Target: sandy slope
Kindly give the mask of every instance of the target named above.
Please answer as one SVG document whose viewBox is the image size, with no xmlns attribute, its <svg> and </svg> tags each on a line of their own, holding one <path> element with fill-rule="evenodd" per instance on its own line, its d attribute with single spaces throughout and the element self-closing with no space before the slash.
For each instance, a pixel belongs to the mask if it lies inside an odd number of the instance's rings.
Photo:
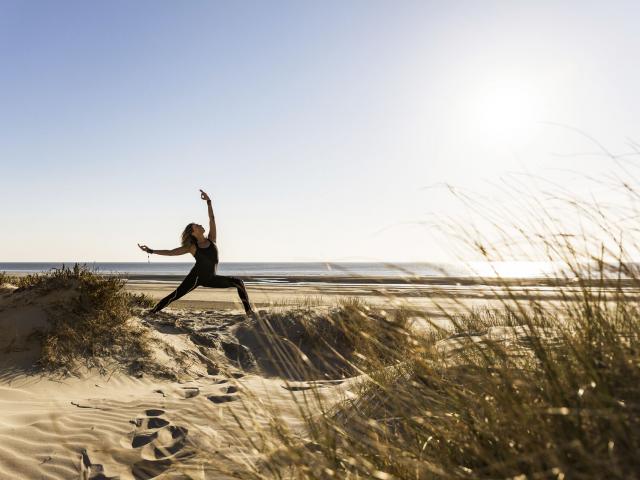
<svg viewBox="0 0 640 480">
<path fill-rule="evenodd" d="M 296 399 L 306 395 L 313 403 L 316 394 L 326 403 L 336 402 L 347 393 L 349 382 L 338 383 L 288 382 L 279 378 L 268 378 L 241 372 L 239 363 L 225 357 L 225 351 L 206 346 L 208 340 L 229 340 L 226 332 L 240 316 L 230 313 L 171 311 L 151 321 L 135 319 L 146 324 L 157 340 L 155 360 L 173 371 L 178 380 L 163 380 L 146 374 L 139 378 L 128 376 L 115 369 L 106 375 L 84 370 L 78 376 L 54 377 L 36 372 L 31 367 L 38 354 L 37 341 L 28 336 L 33 330 L 46 327 L 46 306 L 61 299 L 59 292 L 50 298 L 39 298 L 22 294 L 11 295 L 0 293 L 0 327 L 3 333 L 0 343 L 0 478 L 50 479 L 99 478 L 143 479 L 152 478 L 237 478 L 236 469 L 259 463 L 263 452 L 257 451 L 245 440 L 250 436 L 260 445 L 260 434 L 274 414 L 302 433 Z"/>
<path fill-rule="evenodd" d="M 260 363 L 260 345 L 243 334 L 252 323 L 237 311 L 221 310 L 170 309 L 155 316 L 130 320 L 145 326 L 153 339 L 153 357 L 148 359 L 144 374 L 127 375 L 116 365 L 105 365 L 107 373 L 81 370 L 74 375 L 59 376 L 46 375 L 32 368 L 38 357 L 38 340 L 29 335 L 35 330 L 48 328 L 47 312 L 70 294 L 64 290 L 38 296 L 33 291 L 0 291 L 0 397 L 0 478 L 57 479 L 92 479 L 243 478 L 240 472 L 258 468 L 275 446 L 263 444 L 261 435 L 268 430 L 271 420 L 276 417 L 289 426 L 302 444 L 305 440 L 304 424 L 299 413 L 300 400 L 306 401 L 313 412 L 319 400 L 326 408 L 353 394 L 350 390 L 357 379 L 294 382 L 281 377 L 265 377 L 266 366 Z M 523 332 L 503 331 L 496 326 L 485 335 L 487 339 L 526 344 Z M 439 343 L 444 352 L 454 352 L 468 342 L 485 338 L 453 338 Z M 153 375 L 154 369 L 164 374 L 163 378 Z M 328 308 L 326 303 L 314 309 Z"/>
<path fill-rule="evenodd" d="M 1 431 L 0 436 L 0 478 L 79 478 L 83 470 L 87 471 L 87 479 L 99 472 L 98 464 L 103 465 L 105 475 L 123 478 L 171 478 L 171 472 L 188 472 L 192 478 L 220 478 L 211 476 L 213 472 L 233 472 L 236 462 L 241 462 L 244 455 L 249 455 L 249 460 L 259 459 L 250 449 L 234 415 L 256 432 L 267 425 L 269 405 L 294 424 L 298 421 L 292 396 L 305 394 L 284 389 L 282 380 L 266 380 L 256 375 L 233 379 L 222 376 L 208 376 L 186 383 L 155 382 L 151 380 L 138 380 L 117 376 L 109 378 L 94 376 L 61 382 L 17 376 L 13 381 L 0 386 Z M 92 466 L 83 468 L 82 456 L 86 450 L 84 463 Z M 257 399 L 268 404 L 255 407 Z M 242 398 L 248 390 L 252 398 Z M 332 388 L 338 396 L 339 386 Z"/>
<path fill-rule="evenodd" d="M 0 291 L 0 457 L 0 479 L 175 479 L 247 478 L 242 472 L 259 469 L 277 445 L 263 441 L 263 433 L 268 431 L 274 416 L 289 427 L 294 438 L 304 446 L 306 439 L 298 405 L 306 402 L 309 411 L 320 411 L 318 401 L 326 408 L 350 396 L 359 378 L 296 382 L 277 376 L 266 377 L 267 365 L 261 362 L 260 344 L 242 335 L 251 324 L 239 310 L 213 310 L 212 296 L 218 296 L 226 308 L 234 305 L 233 292 L 202 290 L 190 309 L 170 309 L 152 317 L 130 319 L 146 328 L 153 339 L 153 355 L 142 370 L 145 374 L 127 375 L 116 365 L 104 365 L 107 373 L 83 370 L 72 376 L 46 375 L 32 368 L 39 355 L 38 342 L 30 333 L 48 327 L 48 311 L 68 298 L 69 291 L 57 291 L 44 295 L 5 289 Z M 531 340 L 526 329 L 519 327 L 491 327 L 477 335 L 452 335 L 436 344 L 442 353 L 452 359 L 471 343 L 498 342 L 523 359 L 530 355 Z M 483 305 L 500 306 L 499 302 L 472 292 L 463 300 L 448 297 L 431 303 L 424 311 L 432 315 L 432 320 L 440 322 L 443 311 L 466 310 L 484 298 Z M 268 309 L 287 309 L 284 303 L 310 297 L 288 297 L 281 286 L 269 291 L 269 301 L 281 304 Z M 336 298 L 320 297 L 314 309 L 326 309 Z M 553 292 L 538 291 L 547 305 L 553 304 Z M 349 290 L 344 296 L 353 296 L 356 292 Z M 154 369 L 165 377 L 153 376 Z M 429 300 L 416 295 L 420 303 Z M 427 328 L 416 322 L 413 327 Z M 386 299 L 379 296 L 378 305 Z M 157 296 L 165 292 L 152 291 Z"/>
</svg>

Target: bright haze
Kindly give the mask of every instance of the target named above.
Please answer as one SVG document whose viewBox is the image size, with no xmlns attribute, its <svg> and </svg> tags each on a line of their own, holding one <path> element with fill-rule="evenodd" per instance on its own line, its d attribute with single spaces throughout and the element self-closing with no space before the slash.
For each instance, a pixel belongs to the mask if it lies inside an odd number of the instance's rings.
<svg viewBox="0 0 640 480">
<path fill-rule="evenodd" d="M 0 261 L 147 261 L 136 242 L 156 248 L 174 248 L 185 225 L 192 221 L 206 225 L 206 207 L 197 190 L 203 187 L 212 197 L 217 218 L 222 261 L 447 261 L 455 259 L 430 222 L 435 214 L 454 217 L 463 211 L 441 186 L 447 183 L 485 196 L 515 171 L 552 180 L 566 178 L 567 171 L 597 177 L 611 168 L 611 162 L 580 130 L 614 151 L 623 153 L 640 131 L 640 67 L 636 60 L 640 45 L 640 2 L 490 2 L 403 1 L 243 2 L 191 1 L 28 2 L 0 0 L 0 152 L 2 187 L 0 191 Z"/>
</svg>

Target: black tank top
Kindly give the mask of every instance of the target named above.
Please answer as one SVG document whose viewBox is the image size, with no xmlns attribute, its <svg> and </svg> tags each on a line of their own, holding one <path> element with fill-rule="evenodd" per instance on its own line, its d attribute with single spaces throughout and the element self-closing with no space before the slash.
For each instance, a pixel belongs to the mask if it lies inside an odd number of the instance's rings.
<svg viewBox="0 0 640 480">
<path fill-rule="evenodd" d="M 197 269 L 200 274 L 211 275 L 216 274 L 216 267 L 218 263 L 218 252 L 217 247 L 214 242 L 210 241 L 208 246 L 203 248 L 198 246 L 196 242 L 196 251 L 194 255 L 196 262 L 195 268 Z"/>
</svg>

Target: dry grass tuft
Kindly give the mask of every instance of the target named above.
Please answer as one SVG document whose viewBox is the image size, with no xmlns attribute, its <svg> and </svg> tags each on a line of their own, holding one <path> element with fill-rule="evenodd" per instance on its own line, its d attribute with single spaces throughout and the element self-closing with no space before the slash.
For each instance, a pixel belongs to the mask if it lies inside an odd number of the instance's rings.
<svg viewBox="0 0 640 480">
<path fill-rule="evenodd" d="M 238 328 L 235 333 L 241 343 L 249 346 L 263 372 L 291 379 L 340 378 L 357 374 L 370 366 L 370 358 L 393 364 L 402 355 L 408 340 L 407 316 L 402 309 L 391 313 L 376 311 L 357 299 L 350 299 L 327 311 L 300 304 L 297 308 L 266 313 Z"/>
<path fill-rule="evenodd" d="M 612 208 L 574 198 L 570 190 L 529 198 L 524 191 L 515 189 L 513 199 L 487 211 L 471 199 L 465 199 L 477 222 L 495 227 L 495 234 L 483 234 L 473 221 L 458 227 L 457 237 L 488 262 L 508 261 L 530 251 L 558 267 L 553 277 L 539 284 L 493 277 L 482 296 L 493 303 L 491 308 L 470 310 L 453 293 L 444 306 L 434 300 L 431 305 L 450 321 L 450 330 L 434 324 L 434 334 L 419 336 L 409 331 L 402 319 L 392 321 L 358 305 L 346 305 L 319 320 L 313 312 L 299 311 L 295 319 L 267 318 L 265 329 L 279 334 L 265 339 L 279 345 L 291 331 L 291 323 L 304 330 L 310 344 L 299 348 L 318 357 L 337 351 L 336 359 L 347 359 L 342 375 L 360 374 L 357 385 L 339 405 L 318 405 L 322 397 L 318 394 L 312 408 L 299 399 L 299 409 L 306 428 L 304 434 L 290 428 L 275 413 L 271 430 L 262 439 L 266 448 L 274 452 L 252 472 L 258 478 L 333 479 L 564 479 L 640 479 L 640 312 L 638 308 L 638 259 L 640 245 L 623 232 L 637 231 L 637 191 L 627 182 L 619 190 L 629 202 Z M 281 355 L 276 359 L 300 370 L 303 366 L 298 357 Z M 446 311 L 456 304 L 456 312 Z M 336 362 L 328 356 L 325 363 Z"/>
<path fill-rule="evenodd" d="M 640 317 L 635 307 L 612 309 L 609 302 L 601 301 L 558 316 L 549 311 L 543 321 L 537 314 L 514 320 L 512 311 L 493 312 L 487 318 L 476 312 L 457 318 L 459 333 L 439 342 L 419 338 L 395 358 L 374 356 L 378 347 L 368 323 L 360 324 L 371 344 L 357 348 L 372 355 L 362 364 L 367 378 L 356 391 L 356 397 L 318 415 L 306 412 L 308 440 L 303 447 L 295 435 L 281 424 L 273 430 L 273 445 L 279 445 L 278 452 L 267 465 L 268 475 L 310 479 L 339 478 L 400 478 L 405 479 L 456 478 L 636 478 L 640 465 L 636 452 L 640 444 Z M 453 342 L 457 348 L 453 350 L 442 349 Z M 479 317 L 489 321 L 478 328 Z M 504 335 L 485 335 L 498 329 Z M 549 323 L 555 325 L 551 333 Z"/>
<path fill-rule="evenodd" d="M 145 329 L 131 320 L 133 308 L 147 299 L 132 296 L 123 291 L 125 280 L 119 277 L 99 275 L 84 266 L 76 264 L 71 268 L 63 267 L 46 273 L 17 277 L 17 292 L 33 291 L 40 295 L 58 291 L 72 292 L 71 297 L 53 303 L 46 308 L 51 328 L 38 334 L 41 341 L 41 353 L 38 365 L 44 369 L 55 371 L 72 371 L 80 365 L 103 369 L 114 367 L 124 368 L 131 373 L 140 373 L 150 355 L 149 338 Z"/>
<path fill-rule="evenodd" d="M 10 275 L 5 272 L 0 272 L 0 287 L 2 287 L 6 285 L 16 285 L 17 283 L 17 279 L 18 277 Z"/>
</svg>

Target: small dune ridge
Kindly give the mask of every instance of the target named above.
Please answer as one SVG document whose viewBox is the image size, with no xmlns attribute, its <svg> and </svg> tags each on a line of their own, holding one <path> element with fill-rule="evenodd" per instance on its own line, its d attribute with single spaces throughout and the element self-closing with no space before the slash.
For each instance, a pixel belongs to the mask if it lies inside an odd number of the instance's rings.
<svg viewBox="0 0 640 480">
<path fill-rule="evenodd" d="M 2 276 L 3 293 L 0 299 L 1 321 L 6 330 L 13 333 L 0 345 L 5 352 L 27 350 L 39 345 L 31 359 L 34 367 L 54 372 L 71 373 L 82 367 L 107 369 L 115 367 L 125 369 L 134 374 L 145 370 L 159 374 L 163 369 L 156 364 L 149 368 L 152 358 L 151 338 L 147 329 L 133 318 L 134 310 L 146 300 L 142 297 L 124 292 L 125 281 L 120 277 L 98 275 L 85 266 L 76 264 L 70 268 L 64 266 L 46 273 L 19 277 Z"/>
</svg>

